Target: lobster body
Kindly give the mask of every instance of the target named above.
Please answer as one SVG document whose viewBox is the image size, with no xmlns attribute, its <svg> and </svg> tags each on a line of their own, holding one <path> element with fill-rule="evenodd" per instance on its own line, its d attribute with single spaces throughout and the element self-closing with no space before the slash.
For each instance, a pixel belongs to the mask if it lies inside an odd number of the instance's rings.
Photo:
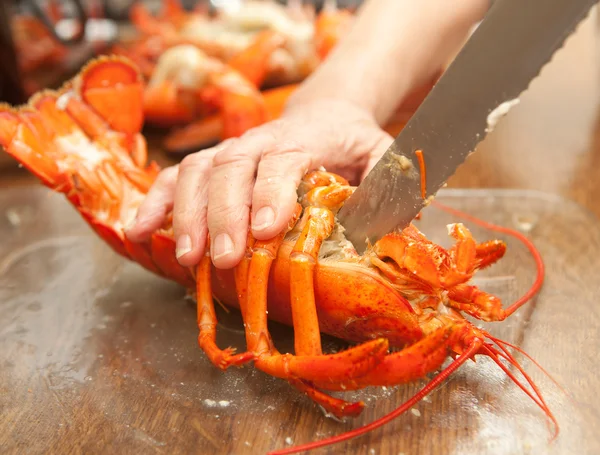
<svg viewBox="0 0 600 455">
<path fill-rule="evenodd" d="M 416 380 L 440 368 L 449 355 L 457 360 L 418 394 L 394 412 L 403 413 L 459 366 L 476 355 L 489 355 L 553 419 L 540 393 L 502 343 L 466 320 L 465 314 L 486 321 L 502 321 L 527 300 L 523 299 L 504 310 L 499 299 L 468 283 L 477 270 L 491 265 L 503 256 L 507 246 L 499 240 L 477 243 L 463 224 L 448 225 L 448 233 L 456 242 L 447 250 L 429 240 L 413 225 L 385 236 L 361 255 L 343 238 L 343 230 L 336 223 L 335 214 L 354 190 L 343 177 L 323 171 L 308 171 L 298 189 L 299 202 L 286 230 L 268 241 L 258 241 L 249 234 L 245 259 L 233 270 L 214 270 L 208 253 L 195 268 L 183 268 L 177 261 L 170 217 L 145 243 L 131 243 L 124 234 L 124 228 L 132 219 L 160 169 L 154 162 L 147 165 L 146 143 L 140 132 L 143 122 L 143 80 L 136 67 L 122 57 L 96 59 L 60 90 L 39 93 L 22 109 L 0 106 L 0 144 L 51 189 L 64 193 L 89 224 L 116 252 L 153 272 L 196 291 L 200 346 L 214 365 L 223 370 L 253 361 L 256 368 L 285 380 L 336 416 L 356 416 L 363 410 L 364 402 L 350 403 L 327 394 L 322 390 L 350 390 L 379 385 L 393 385 Z M 245 324 L 247 351 L 236 354 L 232 348 L 220 349 L 216 343 L 217 318 L 212 297 L 240 310 Z M 278 352 L 268 332 L 268 319 L 291 325 L 295 336 L 295 354 Z M 320 332 L 359 344 L 337 353 L 323 353 Z M 499 358 L 505 359 L 523 374 L 535 391 L 531 393 L 510 373 Z"/>
<path fill-rule="evenodd" d="M 424 333 L 418 322 L 416 314 L 406 299 L 375 272 L 359 264 L 331 261 L 317 264 L 315 271 L 314 290 L 320 329 L 323 333 L 353 342 L 362 342 L 381 336 L 386 336 L 393 347 L 401 348 L 422 338 Z M 285 242 L 281 246 L 271 267 L 268 289 L 268 303 L 269 319 L 291 326 L 293 322 L 290 298 L 290 263 L 289 259 L 293 246 L 292 242 Z M 214 269 L 212 282 L 214 295 L 220 301 L 232 307 L 239 308 L 239 304 L 233 271 Z"/>
</svg>

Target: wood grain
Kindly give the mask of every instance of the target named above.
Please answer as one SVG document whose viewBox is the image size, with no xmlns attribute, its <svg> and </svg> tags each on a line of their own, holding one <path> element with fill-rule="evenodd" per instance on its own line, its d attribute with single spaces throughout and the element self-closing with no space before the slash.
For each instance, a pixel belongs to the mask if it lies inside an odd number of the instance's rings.
<svg viewBox="0 0 600 455">
<path fill-rule="evenodd" d="M 211 366 L 196 345 L 195 309 L 181 288 L 118 258 L 95 237 L 61 195 L 50 194 L 21 171 L 2 173 L 0 183 L 0 346 L 0 453 L 146 453 L 256 454 L 286 446 L 286 438 L 301 443 L 335 434 L 367 422 L 390 411 L 424 384 L 350 394 L 367 400 L 365 415 L 355 421 L 340 423 L 325 418 L 317 408 L 283 382 L 248 368 L 222 374 Z M 440 199 L 470 213 L 504 225 L 526 228 L 547 262 L 547 278 L 541 295 L 507 322 L 489 326 L 494 334 L 523 347 L 567 389 L 574 401 L 568 399 L 530 363 L 519 357 L 545 394 L 562 427 L 558 441 L 548 445 L 549 433 L 543 414 L 488 360 L 465 366 L 413 412 L 362 438 L 314 453 L 399 454 L 525 454 L 529 453 L 600 454 L 600 421 L 596 367 L 600 343 L 600 284 L 597 271 L 600 248 L 600 224 L 593 214 L 600 215 L 600 187 L 598 169 L 600 150 L 598 41 L 595 16 L 572 37 L 517 106 L 450 182 L 450 188 L 472 188 L 467 191 L 447 191 Z M 532 282 L 535 271 L 531 258 L 520 243 L 508 238 L 509 253 L 503 262 L 481 275 L 480 284 L 509 302 L 517 298 Z M 221 344 L 244 342 L 238 314 L 219 311 Z M 423 230 L 436 241 L 447 242 L 444 225 L 453 219 L 432 209 L 423 220 Z M 281 350 L 291 349 L 291 330 L 274 324 L 274 339 Z M 163 165 L 172 162 L 155 149 L 151 154 Z M 544 192 L 477 190 L 473 188 L 535 190 Z M 490 233 L 474 227 L 477 238 L 490 238 Z M 325 346 L 337 346 L 336 340 L 326 339 Z"/>
</svg>

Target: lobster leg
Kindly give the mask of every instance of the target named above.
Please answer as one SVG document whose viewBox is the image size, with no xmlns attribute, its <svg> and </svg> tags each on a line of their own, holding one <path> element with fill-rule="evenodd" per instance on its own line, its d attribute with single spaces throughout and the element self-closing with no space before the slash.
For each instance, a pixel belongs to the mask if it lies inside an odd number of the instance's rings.
<svg viewBox="0 0 600 455">
<path fill-rule="evenodd" d="M 448 300 L 447 305 L 458 310 L 463 311 L 476 318 L 487 322 L 504 320 L 507 316 L 502 306 L 500 299 L 492 295 L 480 290 L 474 286 L 462 284 L 456 286 L 448 291 Z"/>
<path fill-rule="evenodd" d="M 216 329 L 217 321 L 212 294 L 211 281 L 210 277 L 211 273 L 211 260 L 209 255 L 205 255 L 197 268 L 196 277 L 197 301 L 197 321 L 200 332 L 198 339 L 198 343 L 213 364 L 222 370 L 226 370 L 230 365 L 240 366 L 252 360 L 254 356 L 251 352 L 245 352 L 240 354 L 234 355 L 234 348 L 228 348 L 224 350 L 219 349 L 216 344 Z"/>
<path fill-rule="evenodd" d="M 453 286 L 467 281 L 472 275 L 477 264 L 476 257 L 476 243 L 468 229 L 462 224 L 457 223 L 449 225 L 448 230 L 450 236 L 458 241 L 452 246 L 448 252 L 451 260 L 451 268 L 442 277 L 442 282 L 447 286 Z"/>
<path fill-rule="evenodd" d="M 330 233 L 333 226 L 333 214 L 328 210 L 311 207 L 306 209 L 304 226 L 291 258 L 292 264 L 292 272 L 291 299 L 294 329 L 296 336 L 295 347 L 297 355 L 285 354 L 274 354 L 271 340 L 267 330 L 267 285 L 270 267 L 275 252 L 279 245 L 281 236 L 273 240 L 256 243 L 250 267 L 247 318 L 247 333 L 248 348 L 257 355 L 255 366 L 268 374 L 285 379 L 301 379 L 309 381 L 339 382 L 349 378 L 360 377 L 377 365 L 384 357 L 388 347 L 388 339 L 377 339 L 333 355 L 322 355 L 319 328 L 313 289 L 312 276 L 317 255 L 322 242 Z"/>
<path fill-rule="evenodd" d="M 267 241 L 255 241 L 253 248 L 253 253 L 248 267 L 247 284 L 247 294 L 245 298 L 245 311 L 244 320 L 246 327 L 246 338 L 248 350 L 254 352 L 257 357 L 270 354 L 273 350 L 273 344 L 267 326 L 267 291 L 270 268 L 276 252 L 283 241 L 286 233 L 296 224 L 301 212 L 301 206 L 297 204 L 294 214 L 288 225 L 288 229 L 283 231 L 278 235 Z"/>
<path fill-rule="evenodd" d="M 327 411 L 339 418 L 346 416 L 358 416 L 362 411 L 364 407 L 364 402 L 356 402 L 350 403 L 330 396 L 316 389 L 308 382 L 297 379 L 289 378 L 288 382 L 297 389 L 319 404 Z M 239 304 L 243 319 L 246 321 L 248 294 L 249 258 L 244 258 L 234 270 L 235 281 Z M 247 243 L 247 248 L 251 251 L 254 245 L 255 240 L 249 232 Z M 280 355 L 273 346 L 270 351 L 276 355 Z"/>
<path fill-rule="evenodd" d="M 255 240 L 249 230 L 247 238 L 246 255 L 234 269 L 234 277 L 236 289 L 238 297 L 238 301 L 243 320 L 246 321 L 246 313 L 248 293 L 248 277 L 250 261 Z"/>
<path fill-rule="evenodd" d="M 255 361 L 256 366 L 267 373 L 287 379 L 289 383 L 328 411 L 339 417 L 359 415 L 364 407 L 363 401 L 350 403 L 330 396 L 318 390 L 310 382 L 299 378 L 326 381 L 343 381 L 347 377 L 359 376 L 374 366 L 387 350 L 387 340 L 376 340 L 343 353 L 330 356 L 323 356 L 315 304 L 313 276 L 315 261 L 322 241 L 329 236 L 333 227 L 333 214 L 330 210 L 311 207 L 305 211 L 306 222 L 291 258 L 291 286 L 292 308 L 296 337 L 295 348 L 297 357 L 289 355 L 281 355 L 274 347 L 266 331 L 266 316 L 263 322 L 265 336 L 254 340 L 249 336 L 249 345 L 257 344 L 263 352 Z M 264 275 L 260 279 L 256 276 L 250 275 L 250 283 L 262 283 L 260 299 L 251 289 L 249 314 L 254 310 L 258 310 L 258 315 L 266 315 L 266 282 L 274 250 L 268 260 L 260 269 Z M 246 325 L 252 330 L 252 323 Z M 262 247 L 258 241 L 256 247 Z M 275 246 L 271 240 L 271 248 Z M 331 366 L 338 366 L 337 370 Z"/>
<path fill-rule="evenodd" d="M 308 207 L 305 212 L 308 218 L 304 228 L 291 254 L 290 260 L 290 273 L 291 301 L 295 338 L 295 349 L 296 355 L 322 355 L 321 340 L 314 291 L 314 271 L 317 260 L 317 256 L 323 240 L 330 236 L 334 225 L 334 217 L 331 210 Z"/>
<path fill-rule="evenodd" d="M 449 354 L 454 351 L 460 351 L 460 338 L 468 328 L 465 324 L 458 323 L 441 327 L 434 331 L 418 342 L 400 351 L 388 355 L 372 370 L 362 377 L 335 384 L 317 383 L 319 387 L 329 390 L 341 391 L 346 390 L 361 389 L 368 386 L 392 386 L 415 381 L 440 368 Z"/>
<path fill-rule="evenodd" d="M 503 257 L 506 251 L 506 244 L 499 240 L 493 240 L 477 245 L 476 250 L 476 255 L 478 262 L 477 268 L 482 269 L 491 265 L 496 262 Z"/>
<path fill-rule="evenodd" d="M 312 400 L 320 405 L 327 411 L 339 418 L 348 417 L 355 417 L 361 414 L 365 404 L 362 401 L 358 402 L 347 402 L 343 400 L 335 398 L 322 392 L 311 385 L 307 382 L 294 379 L 289 379 L 288 382 L 301 392 L 308 396 Z"/>
</svg>

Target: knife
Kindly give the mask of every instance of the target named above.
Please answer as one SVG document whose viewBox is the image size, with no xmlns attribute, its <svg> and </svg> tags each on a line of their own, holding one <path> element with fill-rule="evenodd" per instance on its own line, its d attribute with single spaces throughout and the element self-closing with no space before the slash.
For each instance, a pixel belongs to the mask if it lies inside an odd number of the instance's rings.
<svg viewBox="0 0 600 455">
<path fill-rule="evenodd" d="M 346 238 L 351 241 L 359 253 L 364 252 L 368 242 L 372 244 L 390 232 L 406 228 L 425 205 L 428 198 L 434 195 L 492 129 L 497 121 L 516 103 L 521 94 L 598 0 L 496 0 L 467 42 L 386 152 L 338 212 L 338 219 L 345 230 Z M 421 172 L 417 150 L 421 153 L 425 169 L 425 200 L 421 193 Z"/>
</svg>

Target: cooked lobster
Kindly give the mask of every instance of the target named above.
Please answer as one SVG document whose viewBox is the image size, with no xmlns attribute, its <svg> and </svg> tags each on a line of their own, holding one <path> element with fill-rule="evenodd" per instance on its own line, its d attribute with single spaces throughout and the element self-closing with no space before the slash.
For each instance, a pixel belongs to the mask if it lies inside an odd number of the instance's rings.
<svg viewBox="0 0 600 455">
<path fill-rule="evenodd" d="M 185 11 L 177 0 L 164 0 L 161 11 L 155 16 L 151 15 L 142 3 L 132 6 L 131 17 L 143 36 L 129 43 L 119 43 L 110 52 L 130 58 L 139 66 L 147 82 L 144 98 L 145 119 L 148 124 L 164 128 L 178 128 L 168 133 L 163 144 L 168 153 L 187 152 L 207 147 L 229 138 L 239 136 L 249 129 L 280 116 L 289 96 L 297 87 L 297 82 L 303 79 L 321 63 L 348 29 L 354 17 L 348 10 L 337 8 L 335 2 L 327 1 L 315 20 L 294 1 L 286 8 L 273 2 L 247 2 L 237 9 L 224 9 L 213 19 L 203 10 Z M 385 128 L 391 134 L 397 134 L 437 79 L 438 75 L 411 94 Z"/>
<path fill-rule="evenodd" d="M 140 132 L 143 122 L 143 83 L 136 67 L 121 57 L 94 60 L 60 90 L 42 92 L 32 97 L 28 105 L 17 109 L 0 106 L 0 144 L 51 189 L 63 193 L 100 237 L 120 255 L 197 292 L 198 344 L 215 366 L 222 370 L 252 362 L 256 368 L 287 381 L 336 416 L 358 416 L 365 404 L 361 402 L 350 403 L 324 393 L 411 382 L 439 369 L 448 356 L 456 359 L 419 393 L 387 417 L 360 429 L 334 438 L 279 452 L 286 453 L 309 449 L 362 434 L 409 409 L 466 361 L 478 355 L 489 356 L 557 424 L 543 397 L 507 348 L 507 344 L 467 321 L 466 314 L 483 321 L 502 321 L 523 304 L 541 284 L 542 270 L 534 288 L 524 298 L 504 309 L 500 300 L 468 283 L 477 270 L 490 266 L 503 257 L 507 246 L 497 239 L 478 244 L 464 224 L 451 224 L 447 230 L 457 243 L 447 250 L 429 240 L 413 225 L 385 236 L 360 256 L 346 239 L 334 216 L 354 189 L 341 177 L 318 169 L 307 173 L 298 189 L 299 202 L 286 230 L 268 241 L 256 241 L 249 233 L 247 255 L 234 270 L 215 270 L 207 254 L 196 268 L 181 267 L 175 258 L 175 245 L 170 218 L 146 243 L 131 243 L 124 234 L 124 227 L 135 217 L 137 209 L 160 169 L 154 162 L 147 165 L 146 142 Z M 212 297 L 240 310 L 244 321 L 247 346 L 243 353 L 216 345 L 217 320 Z M 269 335 L 269 319 L 294 327 L 295 353 L 280 353 Z M 336 354 L 322 351 L 321 332 L 358 344 Z M 503 361 L 515 367 L 528 381 L 533 392 L 512 374 Z"/>
<path fill-rule="evenodd" d="M 138 1 L 131 9 L 131 18 L 142 36 L 128 43 L 119 43 L 110 52 L 128 57 L 138 65 L 147 81 L 144 102 L 146 122 L 161 127 L 185 127 L 166 139 L 165 146 L 169 152 L 178 152 L 201 148 L 231 137 L 239 136 L 248 129 L 279 116 L 288 94 L 296 88 L 294 84 L 309 75 L 327 55 L 347 29 L 353 17 L 349 11 L 339 9 L 330 1 L 317 18 L 295 1 L 286 8 L 274 2 L 246 2 L 238 8 L 223 8 L 215 17 L 211 17 L 200 7 L 188 12 L 175 0 L 163 0 L 161 11 L 155 16 L 151 15 L 143 4 Z"/>
<path fill-rule="evenodd" d="M 200 4 L 192 11 L 186 11 L 177 0 L 163 0 L 161 10 L 155 15 L 151 14 L 142 2 L 135 2 L 130 11 L 130 18 L 142 37 L 135 47 L 149 64 L 168 48 L 183 44 L 193 45 L 209 55 L 234 66 L 241 65 L 251 72 L 252 68 L 247 65 L 248 61 L 238 57 L 266 35 L 270 37 L 261 44 L 268 47 L 269 52 L 261 63 L 254 62 L 255 67 L 262 66 L 261 78 L 251 78 L 259 85 L 266 84 L 271 86 L 297 82 L 306 77 L 327 55 L 341 36 L 346 33 L 354 17 L 349 11 L 336 8 L 335 2 L 329 1 L 321 13 L 315 18 L 314 8 L 302 5 L 297 1 L 290 2 L 287 7 L 272 1 L 251 1 L 220 7 L 216 15 L 210 16 L 204 5 Z"/>
</svg>

